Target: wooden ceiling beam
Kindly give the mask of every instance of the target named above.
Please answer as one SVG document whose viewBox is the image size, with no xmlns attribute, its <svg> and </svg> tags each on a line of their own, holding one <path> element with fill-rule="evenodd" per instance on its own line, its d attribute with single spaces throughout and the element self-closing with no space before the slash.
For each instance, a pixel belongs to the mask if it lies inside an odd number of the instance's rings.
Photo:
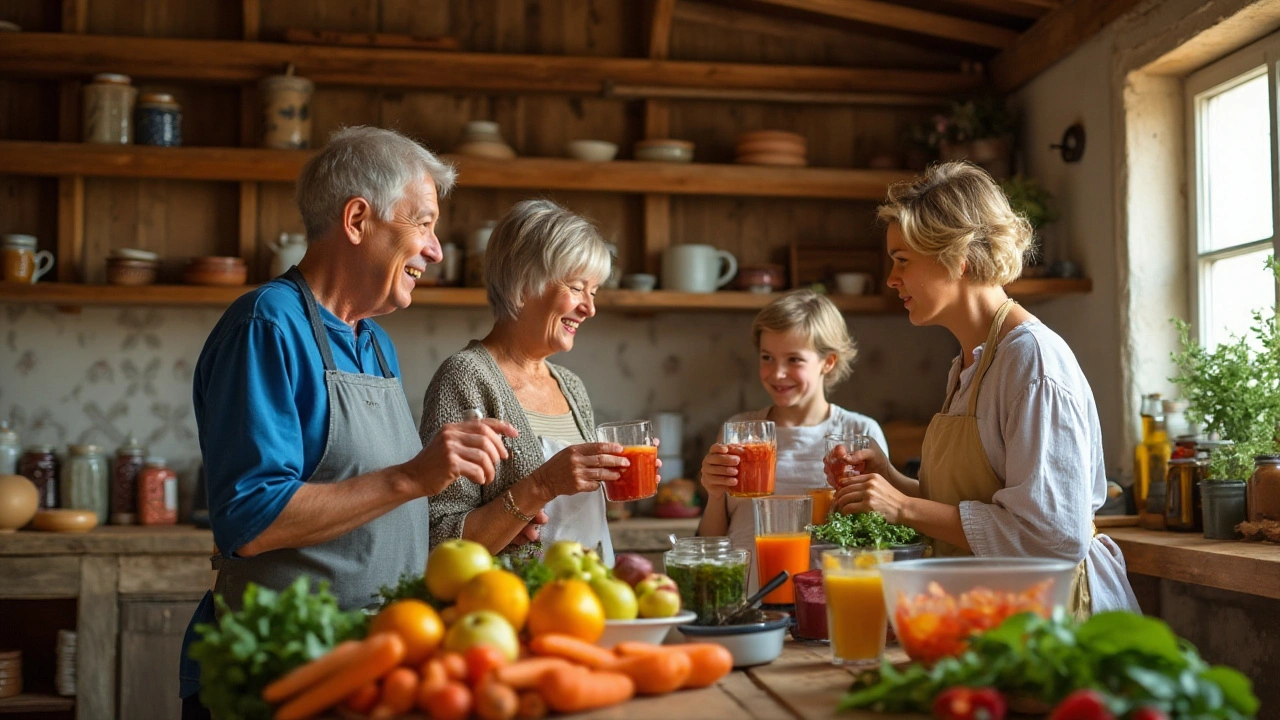
<svg viewBox="0 0 1280 720">
<path fill-rule="evenodd" d="M 1015 43 L 1003 51 L 990 62 L 989 69 L 995 88 L 1001 92 L 1010 92 L 1020 87 L 1070 53 L 1099 32 L 1106 25 L 1132 9 L 1141 0 L 1068 0 L 1063 5 L 1041 19 L 1021 35 Z"/>
<path fill-rule="evenodd" d="M 1059 3 L 1049 0 L 949 0 L 950 4 L 961 5 L 976 8 L 1014 17 L 1034 20 L 1039 19 L 1058 7 Z"/>
<path fill-rule="evenodd" d="M 1019 34 L 1011 29 L 917 9 L 879 0 L 756 0 L 762 3 L 782 7 L 935 37 L 944 38 L 986 47 L 1007 48 L 1017 40 Z"/>
</svg>

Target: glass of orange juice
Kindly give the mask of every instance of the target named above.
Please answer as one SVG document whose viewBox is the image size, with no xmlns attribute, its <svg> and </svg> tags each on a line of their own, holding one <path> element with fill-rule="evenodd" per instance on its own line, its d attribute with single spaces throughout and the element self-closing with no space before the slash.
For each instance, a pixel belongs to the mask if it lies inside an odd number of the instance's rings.
<svg viewBox="0 0 1280 720">
<path fill-rule="evenodd" d="M 607 500 L 615 502 L 625 502 L 647 498 L 656 494 L 657 480 L 656 463 L 658 449 L 654 446 L 651 422 L 645 420 L 608 423 L 597 426 L 597 439 L 601 442 L 617 443 L 624 447 L 622 454 L 630 463 L 628 467 L 619 469 L 621 476 L 618 480 L 602 482 Z"/>
<path fill-rule="evenodd" d="M 758 497 L 772 495 L 774 491 L 776 463 L 776 427 L 773 421 L 726 422 L 723 427 L 723 443 L 727 445 L 729 454 L 740 457 L 737 475 L 737 485 L 728 489 L 727 494 L 737 497 Z"/>
<path fill-rule="evenodd" d="M 872 448 L 873 439 L 867 435 L 852 433 L 837 433 L 825 435 L 825 442 L 826 452 L 824 456 L 824 464 L 828 477 L 847 478 L 862 474 L 865 468 L 865 462 L 849 462 L 848 456 L 857 451 Z"/>
<path fill-rule="evenodd" d="M 878 666 L 885 648 L 887 633 L 887 614 L 879 566 L 893 560 L 892 550 L 870 550 L 851 548 L 826 551 L 823 555 L 823 580 L 827 601 L 827 617 L 833 664 L 860 667 Z"/>
<path fill-rule="evenodd" d="M 811 524 L 816 525 L 821 525 L 826 523 L 829 514 L 834 501 L 835 489 L 828 487 L 814 488 L 807 491 L 812 500 L 812 511 Z"/>
<path fill-rule="evenodd" d="M 759 585 L 763 585 L 784 569 L 792 576 L 809 569 L 810 536 L 806 528 L 811 518 L 812 497 L 792 494 L 754 498 L 753 503 L 755 514 L 755 537 Z M 762 599 L 765 604 L 794 604 L 794 583 L 789 579 Z"/>
</svg>

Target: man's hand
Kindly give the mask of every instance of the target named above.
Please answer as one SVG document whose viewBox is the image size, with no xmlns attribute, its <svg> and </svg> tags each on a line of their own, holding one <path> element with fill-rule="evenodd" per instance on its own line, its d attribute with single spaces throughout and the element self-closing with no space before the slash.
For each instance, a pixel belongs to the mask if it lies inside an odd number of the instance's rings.
<svg viewBox="0 0 1280 720">
<path fill-rule="evenodd" d="M 458 479 L 463 478 L 480 485 L 490 483 L 495 477 L 497 464 L 510 456 L 502 440 L 503 436 L 513 438 L 518 435 L 516 429 L 504 422 L 492 418 L 444 425 L 420 453 L 400 467 L 424 496 L 435 496 Z"/>
</svg>

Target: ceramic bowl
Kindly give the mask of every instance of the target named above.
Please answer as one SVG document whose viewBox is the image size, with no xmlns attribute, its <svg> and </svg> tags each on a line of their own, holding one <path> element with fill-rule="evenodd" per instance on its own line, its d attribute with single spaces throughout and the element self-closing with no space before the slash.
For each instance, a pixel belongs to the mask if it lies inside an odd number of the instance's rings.
<svg viewBox="0 0 1280 720">
<path fill-rule="evenodd" d="M 786 633 L 791 621 L 787 613 L 775 611 L 763 611 L 767 619 L 763 622 L 739 625 L 717 626 L 679 625 L 676 630 L 686 642 L 713 642 L 727 648 L 733 656 L 735 668 L 754 666 L 771 662 L 781 654 Z"/>
<path fill-rule="evenodd" d="M 872 285 L 874 281 L 872 276 L 868 273 L 862 272 L 850 272 L 848 273 L 836 273 L 834 278 L 837 290 L 840 294 L 855 295 L 860 295 L 865 294 Z"/>
<path fill-rule="evenodd" d="M 237 257 L 211 256 L 194 258 L 188 263 L 183 273 L 183 279 L 187 284 L 217 286 L 233 286 L 244 285 L 247 279 L 247 268 L 243 260 Z"/>
<path fill-rule="evenodd" d="M 771 153 L 754 153 L 750 154 L 738 155 L 735 161 L 739 164 L 800 167 L 807 165 L 807 161 L 803 155 Z"/>
<path fill-rule="evenodd" d="M 785 284 L 783 266 L 775 264 L 768 264 L 764 265 L 741 267 L 734 281 L 736 287 L 741 290 L 766 293 L 782 289 Z"/>
<path fill-rule="evenodd" d="M 464 155 L 489 159 L 504 160 L 514 159 L 516 155 L 514 149 L 504 143 L 491 140 L 467 140 L 454 149 L 455 154 Z"/>
<path fill-rule="evenodd" d="M 590 162 L 607 162 L 612 160 L 616 157 L 618 150 L 618 145 L 614 143 L 600 140 L 584 140 L 573 140 L 566 144 L 565 151 L 567 156 L 580 160 Z"/>
<path fill-rule="evenodd" d="M 736 143 L 740 145 L 758 142 L 784 143 L 794 146 L 806 147 L 807 142 L 804 136 L 793 132 L 778 130 L 759 130 L 742 133 L 737 137 Z"/>
<path fill-rule="evenodd" d="M 19 475 L 0 475 L 0 533 L 12 532 L 26 525 L 38 511 L 39 494 L 35 484 L 27 478 Z"/>
<path fill-rule="evenodd" d="M 676 626 L 688 623 L 697 618 L 692 611 L 682 611 L 675 616 L 668 618 L 638 618 L 634 620 L 606 620 L 604 634 L 595 643 L 601 647 L 612 648 L 621 642 L 644 642 L 654 644 L 662 644 L 669 631 Z"/>
<path fill-rule="evenodd" d="M 621 279 L 621 284 L 623 288 L 630 290 L 642 292 L 648 292 L 653 290 L 656 286 L 657 277 L 651 274 L 641 273 L 634 273 L 625 275 Z"/>
<path fill-rule="evenodd" d="M 790 141 L 770 140 L 756 140 L 737 143 L 735 149 L 737 155 L 744 155 L 764 153 L 773 154 L 791 155 L 803 157 L 808 153 L 805 144 Z"/>
<path fill-rule="evenodd" d="M 106 260 L 106 275 L 108 284 L 127 286 L 139 286 L 152 284 L 156 280 L 159 263 L 154 261 L 135 260 L 125 258 L 111 257 Z"/>
<path fill-rule="evenodd" d="M 131 248 L 115 248 L 109 254 L 108 259 L 117 259 L 115 258 L 143 261 L 158 262 L 160 258 L 159 254 L 155 252 Z"/>
<path fill-rule="evenodd" d="M 636 143 L 634 155 L 636 160 L 662 162 L 692 162 L 694 151 L 694 142 L 672 139 L 650 139 Z"/>
<path fill-rule="evenodd" d="M 84 510 L 58 509 L 37 511 L 32 521 L 33 529 L 52 532 L 79 533 L 88 532 L 98 524 L 96 512 Z"/>
</svg>

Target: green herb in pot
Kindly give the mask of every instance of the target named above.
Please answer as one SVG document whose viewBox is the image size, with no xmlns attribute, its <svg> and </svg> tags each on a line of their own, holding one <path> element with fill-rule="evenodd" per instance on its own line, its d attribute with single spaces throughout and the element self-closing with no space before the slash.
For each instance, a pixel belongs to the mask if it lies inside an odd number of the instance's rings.
<svg viewBox="0 0 1280 720">
<path fill-rule="evenodd" d="M 906 545 L 922 542 L 923 538 L 918 532 L 908 526 L 889 524 L 881 513 L 873 511 L 863 513 L 845 514 L 834 512 L 829 515 L 826 523 L 819 525 L 811 525 L 807 528 L 816 542 L 836 545 L 846 548 L 850 547 L 883 549 L 898 545 Z"/>
</svg>

